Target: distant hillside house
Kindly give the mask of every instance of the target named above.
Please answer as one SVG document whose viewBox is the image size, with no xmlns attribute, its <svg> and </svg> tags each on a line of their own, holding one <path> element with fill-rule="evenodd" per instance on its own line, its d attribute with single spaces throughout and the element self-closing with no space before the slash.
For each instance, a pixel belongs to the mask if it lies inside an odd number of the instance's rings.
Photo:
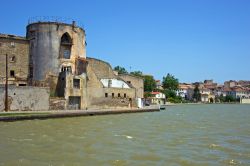
<svg viewBox="0 0 250 166">
<path fill-rule="evenodd" d="M 152 104 L 160 104 L 161 105 L 166 103 L 166 98 L 165 94 L 164 94 L 160 92 L 151 92 L 152 97 L 150 97 L 151 103 Z"/>
</svg>

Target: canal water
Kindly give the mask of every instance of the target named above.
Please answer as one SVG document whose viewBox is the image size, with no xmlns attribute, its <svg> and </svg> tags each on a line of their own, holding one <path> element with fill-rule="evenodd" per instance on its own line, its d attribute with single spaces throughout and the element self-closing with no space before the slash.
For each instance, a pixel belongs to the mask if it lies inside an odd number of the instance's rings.
<svg viewBox="0 0 250 166">
<path fill-rule="evenodd" d="M 18 165 L 23 166 L 58 166 L 107 165 L 175 165 L 173 166 L 182 165 L 250 165 L 250 105 L 181 105 L 179 106 L 170 106 L 160 112 L 128 114 L 97 116 L 57 119 L 10 122 L 0 122 L 0 165 L 14 166 Z"/>
</svg>

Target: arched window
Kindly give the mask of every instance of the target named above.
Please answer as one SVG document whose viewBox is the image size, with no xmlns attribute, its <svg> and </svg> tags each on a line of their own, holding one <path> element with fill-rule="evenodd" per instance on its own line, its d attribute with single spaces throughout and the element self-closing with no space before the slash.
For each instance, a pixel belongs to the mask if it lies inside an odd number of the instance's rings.
<svg viewBox="0 0 250 166">
<path fill-rule="evenodd" d="M 71 54 L 72 40 L 69 34 L 67 32 L 63 34 L 61 38 L 60 49 L 60 56 L 58 57 L 66 59 L 70 59 Z"/>
<path fill-rule="evenodd" d="M 61 44 L 72 44 L 72 41 L 70 36 L 67 32 L 63 34 L 61 38 Z"/>
</svg>

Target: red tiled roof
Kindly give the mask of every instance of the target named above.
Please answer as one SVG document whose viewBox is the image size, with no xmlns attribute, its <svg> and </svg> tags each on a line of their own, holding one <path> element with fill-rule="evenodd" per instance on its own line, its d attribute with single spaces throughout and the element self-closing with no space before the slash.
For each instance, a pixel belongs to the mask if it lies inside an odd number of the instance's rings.
<svg viewBox="0 0 250 166">
<path fill-rule="evenodd" d="M 156 95 L 156 94 L 160 94 L 160 92 L 151 92 L 151 94 Z"/>
</svg>

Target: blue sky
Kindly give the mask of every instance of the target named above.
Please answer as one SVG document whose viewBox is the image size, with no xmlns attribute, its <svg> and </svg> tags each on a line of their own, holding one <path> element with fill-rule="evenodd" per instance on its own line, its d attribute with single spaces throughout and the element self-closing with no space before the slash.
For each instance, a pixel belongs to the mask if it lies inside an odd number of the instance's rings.
<svg viewBox="0 0 250 166">
<path fill-rule="evenodd" d="M 0 2 L 1 6 L 0 25 L 0 33 L 5 33 L 25 36 L 26 25 L 29 18 L 35 16 L 57 16 L 71 18 L 75 19 L 83 24 L 87 34 L 87 56 L 101 59 L 109 62 L 113 67 L 117 65 L 123 66 L 129 71 L 140 70 L 147 74 L 153 74 L 156 79 L 160 79 L 168 73 L 175 75 L 182 82 L 189 82 L 202 81 L 205 79 L 214 79 L 214 81 L 221 83 L 227 80 L 233 79 L 238 80 L 250 80 L 250 0 L 174 0 L 170 1 L 166 0 L 81 0 L 77 1 L 73 0 L 69 1 L 57 0 L 39 0 L 35 1 L 31 0 L 13 0 L 9 1 L 5 0 Z"/>
</svg>

